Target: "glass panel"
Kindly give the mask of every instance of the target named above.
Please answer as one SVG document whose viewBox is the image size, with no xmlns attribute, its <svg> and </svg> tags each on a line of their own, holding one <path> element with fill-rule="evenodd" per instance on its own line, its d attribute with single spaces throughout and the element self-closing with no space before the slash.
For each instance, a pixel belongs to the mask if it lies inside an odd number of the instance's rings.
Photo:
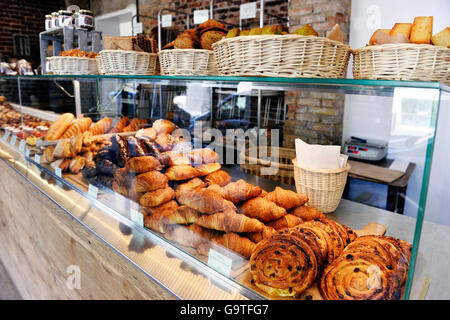
<svg viewBox="0 0 450 320">
<path fill-rule="evenodd" d="M 326 218 L 343 224 L 360 234 L 384 234 L 413 244 L 408 276 L 402 272 L 399 287 L 403 297 L 413 299 L 443 297 L 449 290 L 441 280 L 444 276 L 436 259 L 450 256 L 443 240 L 448 236 L 445 218 L 432 200 L 442 193 L 445 182 L 440 175 L 443 157 L 436 157 L 431 168 L 433 151 L 445 152 L 446 139 L 435 140 L 436 122 L 445 112 L 449 88 L 437 83 L 363 80 L 206 77 L 121 76 L 25 76 L 0 79 L 10 84 L 19 81 L 16 94 L 11 84 L 9 101 L 16 103 L 27 125 L 26 114 L 53 122 L 63 113 L 69 112 L 78 117 L 90 117 L 94 124 L 105 117 L 112 120 L 103 137 L 83 137 L 82 147 L 76 154 L 64 155 L 64 148 L 55 153 L 57 141 L 53 143 L 53 159 L 45 160 L 49 142 L 39 141 L 37 147 L 27 146 L 31 170 L 40 170 L 43 180 L 51 179 L 64 189 L 71 200 L 68 210 L 150 275 L 183 298 L 183 294 L 166 283 L 168 277 L 142 265 L 148 262 L 135 252 L 146 238 L 206 275 L 213 270 L 210 279 L 220 279 L 220 287 L 238 291 L 248 298 L 271 298 L 267 291 L 253 283 L 248 259 L 262 236 L 261 229 L 278 228 L 275 219 L 289 215 L 291 223 L 299 223 L 295 211 L 305 219 L 303 202 L 292 205 L 271 198 L 276 187 L 308 194 L 310 206 L 326 213 Z M 318 195 L 324 193 L 324 185 L 317 186 L 317 177 L 307 180 L 314 170 L 300 167 L 295 174 L 293 159 L 299 157 L 306 163 L 317 146 L 338 146 L 338 153 L 348 155 L 349 170 L 344 172 L 343 183 L 337 188 L 325 185 L 329 193 L 337 194 L 335 205 Z M 86 161 L 81 172 L 70 167 L 76 155 L 88 158 L 93 167 L 90 172 Z M 321 298 L 317 290 L 318 275 L 315 284 L 296 298 Z M 229 176 L 236 187 L 227 189 L 228 181 L 214 180 L 210 173 L 223 171 L 221 179 Z M 317 261 L 324 267 L 343 253 L 338 244 L 335 254 Z M 211 148 L 216 152 L 198 160 L 192 150 Z M 310 151 L 296 153 L 296 138 L 309 144 Z M 126 119 L 126 126 L 111 138 L 110 129 Z M 239 220 L 245 216 L 261 227 L 252 230 Z M 153 157 L 157 162 L 145 161 L 143 169 L 136 159 L 144 155 Z M 313 158 L 313 165 L 331 160 L 332 156 Z M 129 238 L 124 242 L 113 236 L 112 229 Z M 88 213 L 80 209 L 85 201 L 92 207 Z M 53 196 L 64 203 L 64 197 L 53 190 Z M 186 188 L 197 179 L 202 185 Z M 257 198 L 259 203 L 253 208 L 248 204 Z M 97 225 L 97 221 L 105 221 L 106 226 Z M 41 155 L 38 164 L 33 154 Z M 266 219 L 262 213 L 273 215 Z"/>
</svg>

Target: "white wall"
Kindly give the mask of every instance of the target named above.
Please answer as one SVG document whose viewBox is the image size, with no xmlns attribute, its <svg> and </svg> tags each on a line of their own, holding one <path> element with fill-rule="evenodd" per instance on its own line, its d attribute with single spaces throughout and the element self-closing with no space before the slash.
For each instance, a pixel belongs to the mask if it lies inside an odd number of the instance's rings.
<svg viewBox="0 0 450 320">
<path fill-rule="evenodd" d="M 136 14 L 136 8 L 135 4 L 132 4 L 123 9 L 116 11 L 107 13 L 96 17 L 95 22 L 96 30 L 101 31 L 103 35 L 112 36 L 132 36 L 132 26 L 131 21 L 132 17 Z M 136 19 L 134 19 L 134 23 L 136 23 Z"/>
<path fill-rule="evenodd" d="M 393 108 L 394 98 L 356 95 L 347 95 L 345 105 L 343 140 L 352 135 L 360 136 L 368 138 L 388 140 L 390 144 L 388 154 L 388 158 L 407 160 L 416 163 L 416 168 L 409 182 L 405 207 L 405 214 L 414 217 L 417 213 L 417 204 L 420 194 L 423 172 L 425 161 L 427 133 L 414 134 L 399 130 L 397 121 L 398 117 Z M 434 16 L 433 35 L 449 25 L 450 17 L 450 0 L 444 0 L 352 0 L 352 8 L 349 43 L 352 48 L 359 48 L 366 45 L 374 31 L 379 28 L 391 28 L 396 22 L 413 22 L 415 16 Z M 437 209 L 446 198 L 432 192 L 442 182 L 436 179 L 440 177 L 450 181 L 450 172 L 447 177 L 438 174 L 431 180 L 429 202 L 435 205 L 426 216 L 433 217 L 434 221 L 438 222 L 439 216 L 430 212 Z M 440 126 L 438 134 L 445 136 L 449 134 L 445 126 Z M 411 95 L 417 94 L 420 99 L 425 96 L 416 90 L 412 90 Z M 352 77 L 351 63 L 349 63 L 348 77 Z M 450 225 L 450 218 L 445 218 L 445 223 Z M 445 155 L 436 153 L 436 158 Z M 436 150 L 441 148 L 438 141 Z M 396 93 L 397 98 L 402 94 Z"/>
</svg>

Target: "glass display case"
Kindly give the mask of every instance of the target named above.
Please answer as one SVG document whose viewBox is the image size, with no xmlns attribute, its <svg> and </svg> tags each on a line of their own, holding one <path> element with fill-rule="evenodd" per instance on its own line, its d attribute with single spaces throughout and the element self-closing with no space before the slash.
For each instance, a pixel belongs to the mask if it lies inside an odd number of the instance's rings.
<svg viewBox="0 0 450 320">
<path fill-rule="evenodd" d="M 450 222 L 436 202 L 446 194 L 440 173 L 444 168 L 445 149 L 448 141 L 445 120 L 449 106 L 450 88 L 439 83 L 421 82 L 341 79 L 302 79 L 254 77 L 82 76 L 43 76 L 0 77 L 0 95 L 4 96 L 0 110 L 1 138 L 1 158 L 29 179 L 38 188 L 145 274 L 176 297 L 184 299 L 340 299 L 348 298 L 389 299 L 445 299 L 450 297 L 450 279 L 445 269 L 450 256 Z M 306 156 L 296 148 L 296 139 L 306 142 L 309 149 L 319 145 L 338 145 L 344 161 L 337 170 L 325 170 L 328 177 L 343 173 L 343 183 L 321 185 L 316 171 L 298 165 L 295 159 Z M 337 207 L 326 209 L 330 199 L 319 198 L 322 193 L 332 194 Z M 375 160 L 374 152 L 383 154 Z"/>
</svg>

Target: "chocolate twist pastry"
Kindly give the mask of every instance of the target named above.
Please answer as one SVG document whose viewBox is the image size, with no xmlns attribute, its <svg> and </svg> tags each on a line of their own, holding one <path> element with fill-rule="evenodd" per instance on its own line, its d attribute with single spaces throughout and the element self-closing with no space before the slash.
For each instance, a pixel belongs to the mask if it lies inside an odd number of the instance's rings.
<svg viewBox="0 0 450 320">
<path fill-rule="evenodd" d="M 388 268 L 383 260 L 380 256 L 362 251 L 358 251 L 353 253 L 346 253 L 337 259 L 325 269 L 321 278 L 319 289 L 324 299 L 329 300 L 398 300 L 401 295 L 401 289 L 399 280 L 393 271 Z"/>
<path fill-rule="evenodd" d="M 305 290 L 311 286 L 317 275 L 318 270 L 317 261 L 314 253 L 309 244 L 301 238 L 286 234 L 276 234 L 259 242 L 256 246 L 250 258 L 250 271 L 252 275 L 252 283 L 265 292 L 273 296 L 292 296 L 297 297 Z"/>
</svg>

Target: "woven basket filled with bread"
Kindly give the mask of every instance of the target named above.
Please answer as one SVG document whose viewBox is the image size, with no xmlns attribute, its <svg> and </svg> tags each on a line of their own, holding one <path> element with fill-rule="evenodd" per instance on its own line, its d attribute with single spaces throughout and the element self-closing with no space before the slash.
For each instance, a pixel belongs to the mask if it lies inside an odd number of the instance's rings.
<svg viewBox="0 0 450 320">
<path fill-rule="evenodd" d="M 283 30 L 281 26 L 269 26 L 262 28 L 254 28 L 250 30 L 242 30 L 236 29 L 230 30 L 225 39 L 213 44 L 214 54 L 217 62 L 220 76 L 257 76 L 280 77 L 333 78 L 343 78 L 345 73 L 351 51 L 349 46 L 344 44 L 342 33 L 338 25 L 333 28 L 327 37 L 319 37 L 317 32 L 308 24 L 290 34 Z"/>
<path fill-rule="evenodd" d="M 53 74 L 62 75 L 72 74 L 79 75 L 94 74 L 98 74 L 97 66 L 96 61 L 97 53 L 83 51 L 79 49 L 71 49 L 66 51 L 62 51 L 58 56 L 49 57 L 47 58 L 48 72 Z"/>
<path fill-rule="evenodd" d="M 433 17 L 429 17 L 416 17 L 413 23 L 396 23 L 392 29 L 378 29 L 372 36 L 367 46 L 353 51 L 353 78 L 360 79 L 401 80 L 424 81 L 435 81 L 450 84 L 450 26 L 432 36 L 433 26 Z"/>
<path fill-rule="evenodd" d="M 212 44 L 224 38 L 228 32 L 224 24 L 212 19 L 200 24 L 197 28 L 186 30 L 182 33 L 173 41 L 165 45 L 159 55 L 161 74 L 174 76 L 181 75 L 208 76 L 218 75 L 217 66 L 212 48 Z"/>
</svg>

